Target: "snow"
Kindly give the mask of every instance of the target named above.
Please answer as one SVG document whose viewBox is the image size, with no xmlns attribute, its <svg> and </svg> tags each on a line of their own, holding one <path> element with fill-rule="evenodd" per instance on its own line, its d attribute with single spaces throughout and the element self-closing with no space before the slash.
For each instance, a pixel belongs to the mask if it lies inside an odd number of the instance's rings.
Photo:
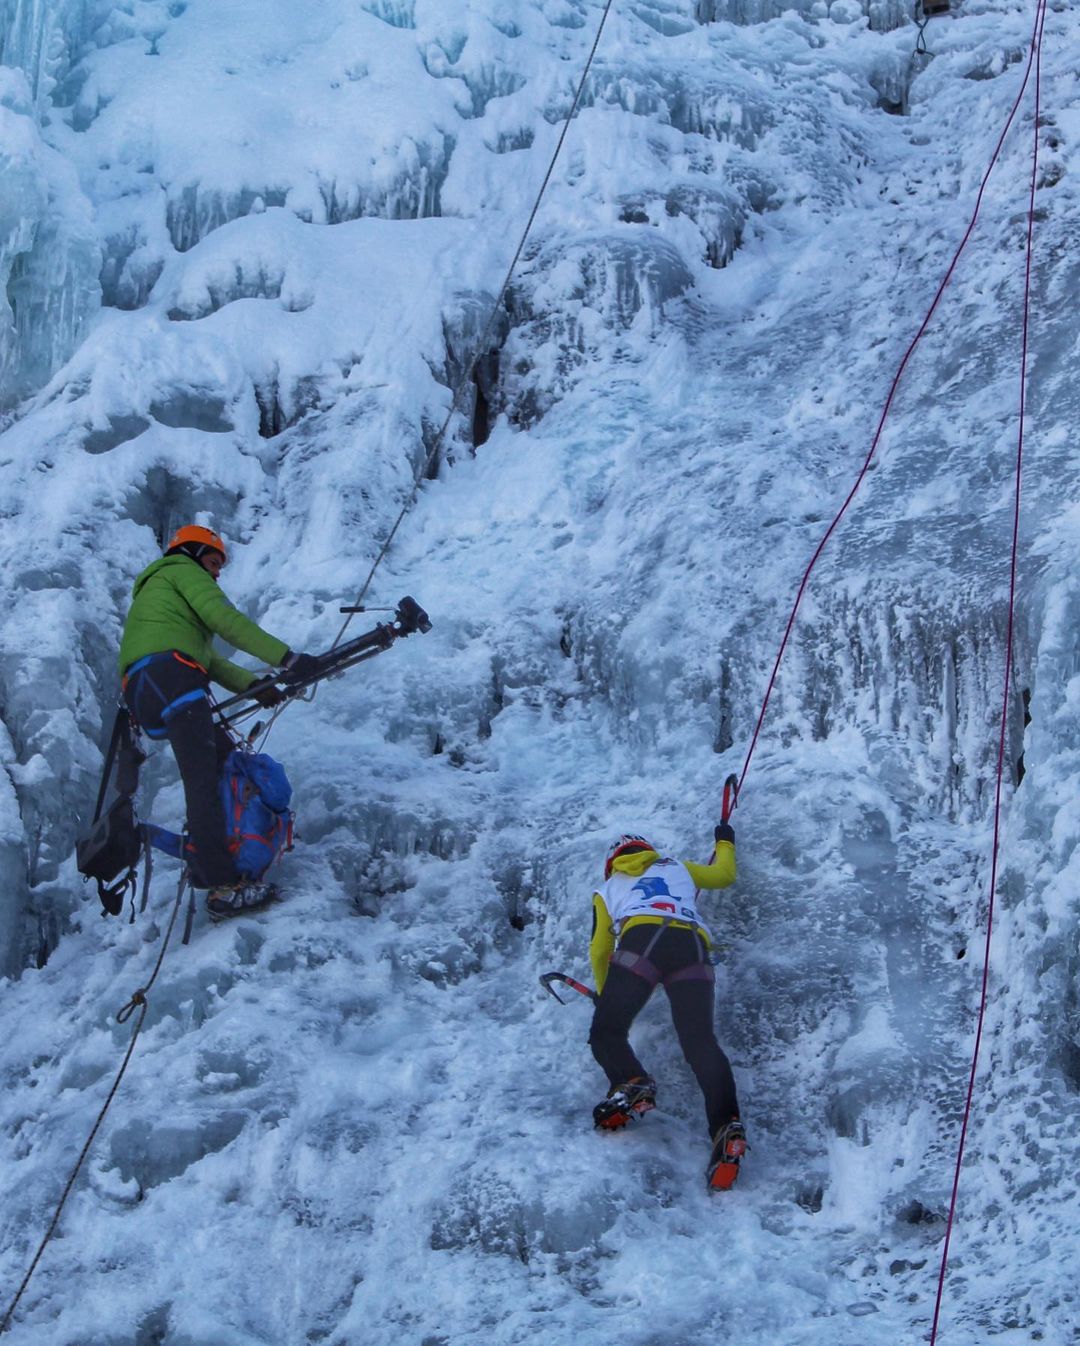
<svg viewBox="0 0 1080 1346">
<path fill-rule="evenodd" d="M 928 25 L 931 59 L 914 62 L 911 8 L 903 3 L 642 0 L 613 8 L 574 124 L 485 351 L 476 348 L 539 187 L 602 12 L 598 0 L 327 0 L 322 5 L 0 0 L 0 559 L 0 986 L 0 1308 L 13 1296 L 130 1039 L 114 1015 L 151 973 L 176 890 L 176 869 L 159 863 L 148 914 L 106 922 L 73 869 L 73 842 L 90 815 L 116 695 L 115 654 L 133 580 L 179 522 L 214 525 L 231 544 L 222 586 L 243 609 L 299 650 L 328 646 L 420 475 L 424 482 L 364 600 L 380 607 L 413 593 L 435 624 L 287 711 L 268 739 L 297 789 L 298 846 L 281 866 L 282 904 L 169 946 L 130 1069 L 9 1332 L 12 1346 L 255 1346 L 623 1341 L 658 1346 L 731 1338 L 761 1346 L 891 1346 L 929 1333 L 981 979 L 1004 653 L 1032 104 L 1030 94 L 989 186 L 979 228 L 904 379 L 875 463 L 811 581 L 736 812 L 740 879 L 703 912 L 721 942 L 716 1027 L 734 1063 L 752 1150 L 733 1194 L 708 1196 L 700 1097 L 657 996 L 635 1028 L 634 1045 L 660 1082 L 659 1108 L 630 1133 L 600 1137 L 588 1125 L 604 1085 L 587 1049 L 587 1004 L 555 1005 L 536 979 L 552 967 L 585 977 L 590 894 L 611 837 L 641 830 L 681 857 L 706 858 L 724 776 L 741 768 L 799 578 L 864 460 L 892 376 L 940 281 L 1021 78 L 1035 10 L 980 0 Z M 1017 630 L 989 1005 L 938 1339 L 953 1346 L 1072 1341 L 1080 1326 L 1070 1267 L 1075 1262 L 1080 688 L 1073 435 L 1077 409 L 1073 146 L 1080 120 L 1073 7 L 1047 10 Z M 158 751 L 143 770 L 142 813 L 175 827 L 184 807 L 170 754 Z M 429 468 L 457 381 L 483 356 Z"/>
</svg>

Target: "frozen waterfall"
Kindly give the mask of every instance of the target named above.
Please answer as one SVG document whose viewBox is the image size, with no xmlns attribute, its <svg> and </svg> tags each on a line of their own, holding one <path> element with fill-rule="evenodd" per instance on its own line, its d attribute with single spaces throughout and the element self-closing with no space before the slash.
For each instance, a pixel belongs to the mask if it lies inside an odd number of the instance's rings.
<svg viewBox="0 0 1080 1346">
<path fill-rule="evenodd" d="M 180 522 L 212 523 L 233 548 L 222 586 L 243 610 L 299 650 L 329 645 L 432 450 L 462 374 L 469 390 L 366 599 L 377 607 L 414 593 L 435 627 L 288 709 L 268 742 L 296 786 L 298 846 L 281 866 L 282 904 L 169 948 L 130 1070 L 8 1334 L 12 1346 L 513 1346 L 528 1342 L 878 1346 L 926 1339 L 934 1296 L 980 987 L 1004 650 L 1032 106 L 1027 101 L 988 188 L 978 229 L 903 382 L 875 464 L 811 582 L 736 815 L 739 883 L 705 902 L 720 943 L 716 1029 L 735 1066 L 752 1149 L 734 1193 L 708 1197 L 700 1099 L 658 994 L 635 1026 L 635 1046 L 660 1082 L 659 1107 L 632 1132 L 594 1135 L 589 1116 L 605 1085 L 586 1047 L 588 1007 L 544 997 L 539 972 L 585 974 L 591 893 L 610 837 L 645 829 L 678 857 L 706 858 L 723 778 L 741 764 L 800 575 L 863 462 L 891 377 L 950 259 L 1023 72 L 1035 8 L 968 0 L 926 30 L 932 57 L 914 62 L 914 7 L 905 0 L 616 0 L 556 170 L 485 351 L 477 343 L 551 156 L 604 6 L 597 0 L 260 0 L 0 0 L 0 821 L 0 1285 L 6 1305 L 22 1277 L 129 1041 L 114 1015 L 153 966 L 178 876 L 161 863 L 144 916 L 104 922 L 71 857 L 92 805 L 118 689 L 115 656 L 133 580 Z M 1080 689 L 1076 412 L 1077 10 L 1060 0 L 1046 12 L 1017 634 L 989 1010 L 939 1337 L 942 1346 L 1064 1346 L 1080 1333 L 1075 1257 Z M 184 806 L 171 754 L 157 751 L 143 772 L 141 813 L 174 827 Z"/>
</svg>

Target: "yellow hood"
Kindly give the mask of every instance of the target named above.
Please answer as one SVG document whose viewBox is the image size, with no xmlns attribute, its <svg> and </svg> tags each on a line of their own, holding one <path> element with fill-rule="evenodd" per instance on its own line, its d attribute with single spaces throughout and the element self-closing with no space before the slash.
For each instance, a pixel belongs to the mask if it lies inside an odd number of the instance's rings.
<svg viewBox="0 0 1080 1346">
<path fill-rule="evenodd" d="M 638 878 L 650 866 L 660 858 L 658 853 L 654 850 L 649 850 L 631 852 L 616 857 L 612 865 L 613 872 L 617 872 Z"/>
</svg>

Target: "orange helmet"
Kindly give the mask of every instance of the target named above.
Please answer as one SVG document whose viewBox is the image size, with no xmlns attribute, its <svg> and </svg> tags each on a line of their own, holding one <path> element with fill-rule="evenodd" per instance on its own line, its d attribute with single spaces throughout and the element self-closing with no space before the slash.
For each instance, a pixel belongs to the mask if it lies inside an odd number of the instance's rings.
<svg viewBox="0 0 1080 1346">
<path fill-rule="evenodd" d="M 185 525 L 178 529 L 169 541 L 164 554 L 169 554 L 175 550 L 180 550 L 198 560 L 205 548 L 216 551 L 223 557 L 223 563 L 227 563 L 227 551 L 220 537 L 210 529 L 195 525 Z"/>
</svg>

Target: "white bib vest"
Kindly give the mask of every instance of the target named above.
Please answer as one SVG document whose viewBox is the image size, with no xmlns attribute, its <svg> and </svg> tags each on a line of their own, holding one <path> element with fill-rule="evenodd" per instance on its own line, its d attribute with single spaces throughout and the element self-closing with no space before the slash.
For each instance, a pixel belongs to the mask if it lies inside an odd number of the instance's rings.
<svg viewBox="0 0 1080 1346">
<path fill-rule="evenodd" d="M 708 931 L 701 919 L 696 906 L 694 882 L 684 864 L 669 858 L 660 858 L 637 877 L 616 872 L 605 882 L 602 897 L 618 934 L 628 919 L 639 916 L 667 918 L 697 926 L 708 935 Z"/>
</svg>

